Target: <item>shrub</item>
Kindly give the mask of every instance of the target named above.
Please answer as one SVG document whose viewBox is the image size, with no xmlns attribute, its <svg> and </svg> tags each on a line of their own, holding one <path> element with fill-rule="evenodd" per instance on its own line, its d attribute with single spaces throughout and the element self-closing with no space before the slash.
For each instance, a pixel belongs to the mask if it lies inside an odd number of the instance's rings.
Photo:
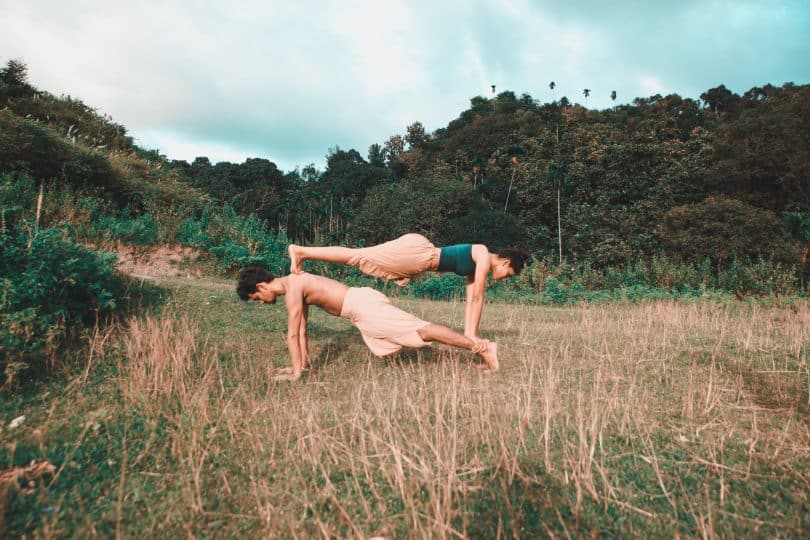
<svg viewBox="0 0 810 540">
<path fill-rule="evenodd" d="M 262 265 L 277 275 L 282 275 L 289 267 L 289 261 L 287 257 L 287 247 L 290 241 L 283 231 L 277 233 L 271 230 L 266 221 L 253 214 L 243 217 L 236 214 L 232 207 L 226 206 L 221 209 L 204 208 L 199 217 L 191 217 L 178 224 L 175 239 L 182 244 L 208 251 L 216 256 L 221 267 L 226 270 L 232 270 L 252 264 Z"/>
<path fill-rule="evenodd" d="M 415 296 L 429 298 L 435 300 L 449 300 L 453 298 L 464 297 L 465 291 L 463 284 L 463 279 L 454 274 L 436 274 L 412 283 L 411 287 L 411 291 Z"/>
<path fill-rule="evenodd" d="M 158 225 L 149 213 L 130 218 L 124 213 L 119 217 L 103 214 L 93 220 L 89 233 L 91 239 L 98 242 L 108 242 L 112 240 L 120 240 L 128 243 L 140 245 L 149 245 L 157 243 L 160 238 L 160 231 Z"/>
<path fill-rule="evenodd" d="M 58 347 L 81 332 L 82 328 L 114 310 L 124 291 L 122 280 L 113 272 L 114 255 L 97 253 L 66 238 L 66 230 L 52 229 L 36 232 L 20 226 L 0 231 L 0 365 L 10 380 L 19 369 L 29 366 L 40 367 L 53 357 Z"/>
<path fill-rule="evenodd" d="M 755 207 L 745 202 L 720 195 L 709 197 L 697 204 L 686 205 L 673 208 L 666 213 L 660 234 L 669 252 L 687 261 L 698 261 L 708 258 L 719 268 L 733 259 L 755 260 L 759 257 L 774 257 L 783 261 L 792 261 L 790 245 L 783 225 L 773 212 Z"/>
</svg>

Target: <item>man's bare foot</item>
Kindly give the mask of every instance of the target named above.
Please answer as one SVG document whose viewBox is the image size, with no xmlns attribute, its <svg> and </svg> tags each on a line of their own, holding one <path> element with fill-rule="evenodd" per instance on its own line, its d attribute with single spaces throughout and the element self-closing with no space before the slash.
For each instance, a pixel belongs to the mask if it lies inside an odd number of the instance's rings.
<svg viewBox="0 0 810 540">
<path fill-rule="evenodd" d="M 273 378 L 274 381 L 292 381 L 297 380 L 302 376 L 302 371 L 296 372 L 292 366 L 280 368 L 276 370 L 277 374 Z"/>
<path fill-rule="evenodd" d="M 486 340 L 481 340 L 485 342 L 485 347 L 482 351 L 478 352 L 485 364 L 487 369 L 493 372 L 499 370 L 499 362 L 497 348 L 497 343 Z"/>
<path fill-rule="evenodd" d="M 296 374 L 292 373 L 287 374 L 280 374 L 273 377 L 273 381 L 294 381 L 300 379 L 301 373 Z"/>
<path fill-rule="evenodd" d="M 288 254 L 291 262 L 290 267 L 290 274 L 298 274 L 302 273 L 301 262 L 298 257 L 298 246 L 294 244 L 288 244 Z"/>
<path fill-rule="evenodd" d="M 291 367 L 285 367 L 281 368 L 277 368 L 276 371 L 277 374 L 293 374 L 294 372 L 293 368 Z M 308 369 L 306 366 L 302 368 L 302 371 L 306 371 Z"/>
<path fill-rule="evenodd" d="M 410 281 L 410 277 L 404 277 L 398 279 L 394 281 L 397 286 L 403 287 L 407 285 Z"/>
</svg>

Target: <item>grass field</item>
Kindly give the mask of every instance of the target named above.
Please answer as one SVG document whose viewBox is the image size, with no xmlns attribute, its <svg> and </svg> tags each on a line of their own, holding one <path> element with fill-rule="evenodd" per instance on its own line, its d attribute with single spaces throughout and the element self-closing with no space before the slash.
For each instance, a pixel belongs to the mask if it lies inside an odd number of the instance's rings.
<svg viewBox="0 0 810 540">
<path fill-rule="evenodd" d="M 272 383 L 272 369 L 287 365 L 285 307 L 241 303 L 230 281 L 165 279 L 165 305 L 151 314 L 99 333 L 69 373 L 2 394 L 0 470 L 44 460 L 53 465 L 52 473 L 19 472 L 16 482 L 0 483 L 1 535 L 37 537 L 133 537 L 516 538 L 596 536 L 769 538 L 810 536 L 810 307 L 807 302 L 783 304 L 716 302 L 584 305 L 564 308 L 492 304 L 485 309 L 481 335 L 499 341 L 502 371 L 493 375 L 479 371 L 473 354 L 437 346 L 378 360 L 367 351 L 358 332 L 345 321 L 311 309 L 309 331 L 313 367 L 296 383 Z M 396 299 L 395 303 L 429 321 L 461 327 L 463 304 Z M 27 419 L 13 430 L 8 423 L 21 414 Z"/>
</svg>

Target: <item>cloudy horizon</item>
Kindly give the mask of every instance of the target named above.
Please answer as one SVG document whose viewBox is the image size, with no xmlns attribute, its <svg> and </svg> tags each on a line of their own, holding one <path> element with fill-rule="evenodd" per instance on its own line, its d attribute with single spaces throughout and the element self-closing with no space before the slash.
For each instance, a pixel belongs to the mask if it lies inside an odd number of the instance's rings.
<svg viewBox="0 0 810 540">
<path fill-rule="evenodd" d="M 421 0 L 379 3 L 336 1 L 304 2 L 246 1 L 236 9 L 223 2 L 147 2 L 117 5 L 91 0 L 70 3 L 0 0 L 0 63 L 19 58 L 28 66 L 29 81 L 42 90 L 76 97 L 125 126 L 139 145 L 188 162 L 201 155 L 217 161 L 241 162 L 248 157 L 265 157 L 286 171 L 312 163 L 323 168 L 329 147 L 354 148 L 365 156 L 369 145 L 382 142 L 419 120 L 429 132 L 444 127 L 468 107 L 470 98 L 509 90 L 544 102 L 563 97 L 598 110 L 656 94 L 676 94 L 695 99 L 704 91 L 722 84 L 739 95 L 755 86 L 810 83 L 810 2 L 761 0 L 688 0 L 664 6 L 638 0 L 619 0 L 609 3 L 592 0 L 535 2 L 514 0 L 433 3 Z M 581 93 L 584 88 L 592 90 L 587 101 Z M 609 96 L 614 89 L 618 96 L 614 104 Z"/>
</svg>

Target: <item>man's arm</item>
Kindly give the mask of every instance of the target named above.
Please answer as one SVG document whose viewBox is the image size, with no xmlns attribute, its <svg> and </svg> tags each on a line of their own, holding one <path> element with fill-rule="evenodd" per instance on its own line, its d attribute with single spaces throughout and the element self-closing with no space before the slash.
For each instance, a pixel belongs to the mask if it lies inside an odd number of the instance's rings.
<svg viewBox="0 0 810 540">
<path fill-rule="evenodd" d="M 307 368 L 308 359 L 307 325 L 308 313 L 308 305 L 304 302 L 302 309 L 302 315 L 299 327 L 299 345 L 301 356 L 301 364 L 302 370 Z"/>
<path fill-rule="evenodd" d="M 304 311 L 305 305 L 302 290 L 298 287 L 290 287 L 285 296 L 285 301 L 288 313 L 288 323 L 287 342 L 291 360 L 291 370 L 282 370 L 282 373 L 274 377 L 274 380 L 297 380 L 301 375 L 303 367 L 303 361 L 300 336 L 301 336 L 301 327 L 306 325 L 306 320 L 304 316 Z"/>
<path fill-rule="evenodd" d="M 486 281 L 490 268 L 490 255 L 487 247 L 476 243 L 472 249 L 472 256 L 476 265 L 474 274 L 467 277 L 464 332 L 465 336 L 470 337 L 478 337 L 478 330 L 483 309 L 483 297 L 486 286 Z"/>
</svg>

